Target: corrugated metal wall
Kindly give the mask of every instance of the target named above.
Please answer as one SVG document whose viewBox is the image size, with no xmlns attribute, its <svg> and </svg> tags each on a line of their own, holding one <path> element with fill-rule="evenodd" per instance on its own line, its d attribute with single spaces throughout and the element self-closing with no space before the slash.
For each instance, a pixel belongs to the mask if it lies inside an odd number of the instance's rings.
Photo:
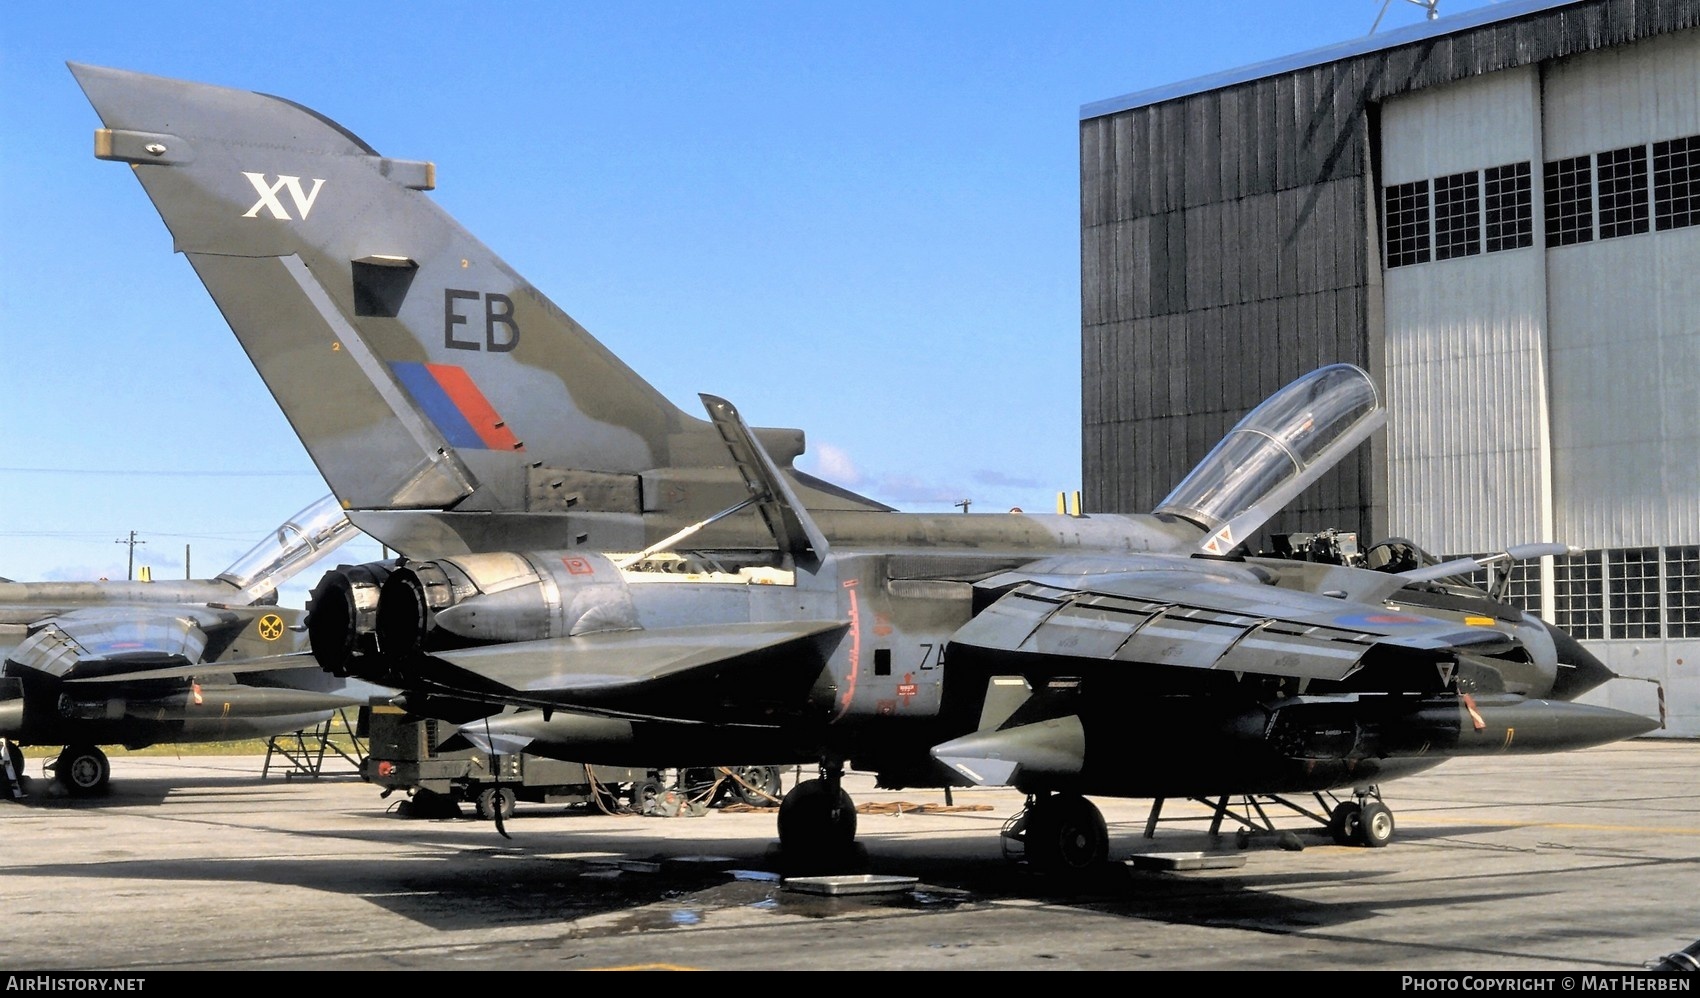
<svg viewBox="0 0 1700 998">
<path fill-rule="evenodd" d="M 1550 469 L 1547 412 L 1545 251 L 1537 238 L 1527 247 L 1391 268 L 1385 274 L 1385 380 L 1390 408 L 1388 430 L 1389 530 L 1443 554 L 1493 551 L 1512 544 L 1551 539 Z M 1496 73 L 1387 100 L 1382 115 L 1382 187 L 1516 163 L 1540 164 L 1539 73 L 1532 67 Z M 1534 218 L 1540 216 L 1539 192 L 1535 190 Z"/>
<path fill-rule="evenodd" d="M 1700 542 L 1700 226 L 1622 238 L 1600 239 L 1548 250 L 1555 472 L 1561 484 L 1556 527 L 1559 539 L 1587 548 Z M 1700 31 L 1579 58 L 1551 67 L 1545 79 L 1545 127 L 1548 160 L 1599 152 L 1700 133 Z"/>
<path fill-rule="evenodd" d="M 1652 547 L 1700 542 L 1700 226 L 1583 242 L 1546 250 L 1557 538 L 1585 549 Z M 1581 156 L 1700 133 L 1700 31 L 1587 55 L 1551 66 L 1544 77 L 1544 126 L 1548 159 Z M 1700 640 L 1668 638 L 1585 642 L 1618 674 L 1658 680 L 1665 690 L 1670 732 L 1700 737 Z M 1643 711 L 1651 690 L 1612 683 L 1598 692 L 1598 703 Z"/>
<path fill-rule="evenodd" d="M 1690 0 L 1583 0 L 1434 38 L 1143 105 L 1126 103 L 1080 123 L 1082 219 L 1083 487 L 1089 510 L 1149 510 L 1240 416 L 1286 380 L 1326 362 L 1363 364 L 1389 392 L 1390 428 L 1269 527 L 1274 532 L 1338 526 L 1372 539 L 1393 532 L 1449 555 L 1550 537 L 1586 549 L 1700 544 L 1700 226 L 1546 249 L 1541 164 L 1700 132 L 1700 4 Z M 1384 270 L 1380 200 L 1387 185 L 1521 161 L 1532 164 L 1533 246 Z M 1667 697 L 1671 735 L 1700 737 L 1700 639 L 1588 640 L 1614 670 L 1661 684 L 1611 683 L 1590 697 L 1651 715 L 1659 688 Z M 1554 581 L 1546 573 L 1541 600 L 1549 609 Z"/>
<path fill-rule="evenodd" d="M 1328 66 L 1306 73 L 1082 123 L 1084 501 L 1093 510 L 1142 511 L 1153 507 L 1239 418 L 1284 384 L 1318 366 L 1341 361 L 1370 366 L 1364 239 L 1367 122 L 1356 106 L 1366 82 L 1348 67 Z M 1304 522 L 1321 520 L 1353 530 L 1371 502 L 1366 467 L 1352 460 L 1301 501 Z"/>
<path fill-rule="evenodd" d="M 1082 233 L 1083 492 L 1089 510 L 1144 511 L 1156 504 L 1236 419 L 1281 384 L 1321 363 L 1358 362 L 1387 385 L 1377 210 L 1381 104 L 1390 98 L 1700 25 L 1700 5 L 1690 0 L 1599 0 L 1565 6 L 1292 72 L 1084 119 L 1080 126 Z M 1368 451 L 1349 461 L 1270 526 L 1275 531 L 1337 526 L 1375 537 L 1388 532 L 1389 456 L 1380 435 Z M 1521 495 L 1480 535 L 1509 543 L 1537 520 L 1531 496 Z M 1509 385 L 1480 375 L 1461 381 L 1459 393 L 1495 393 L 1510 399 L 1538 383 L 1538 371 L 1518 371 Z M 1526 342 L 1542 335 L 1539 318 L 1502 315 L 1486 320 Z M 1539 463 L 1537 452 L 1525 446 L 1524 465 L 1506 473 L 1521 476 Z M 1502 279 L 1529 279 L 1521 270 Z"/>
</svg>

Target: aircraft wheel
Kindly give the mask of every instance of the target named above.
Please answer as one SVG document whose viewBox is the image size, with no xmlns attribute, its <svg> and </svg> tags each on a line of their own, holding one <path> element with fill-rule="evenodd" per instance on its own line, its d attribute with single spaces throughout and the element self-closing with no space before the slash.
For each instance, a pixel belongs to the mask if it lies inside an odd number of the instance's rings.
<svg viewBox="0 0 1700 998">
<path fill-rule="evenodd" d="M 594 792 L 594 804 L 600 812 L 611 814 L 618 813 L 621 806 L 621 800 L 617 790 L 606 785 L 599 785 Z"/>
<path fill-rule="evenodd" d="M 1395 823 L 1392 811 L 1385 805 L 1377 801 L 1368 801 L 1362 805 L 1362 813 L 1356 829 L 1358 843 L 1368 847 L 1383 847 L 1392 839 L 1395 829 Z"/>
<path fill-rule="evenodd" d="M 505 787 L 490 787 L 482 790 L 477 796 L 475 806 L 478 817 L 484 820 L 494 820 L 499 815 L 504 820 L 513 817 L 516 797 L 512 789 Z"/>
<path fill-rule="evenodd" d="M 57 758 L 54 769 L 56 779 L 72 797 L 86 797 L 103 793 L 108 789 L 110 774 L 110 764 L 108 758 L 97 746 L 66 746 Z"/>
<path fill-rule="evenodd" d="M 846 792 L 825 779 L 812 779 L 800 783 L 784 796 L 779 809 L 778 828 L 781 851 L 793 866 L 826 872 L 826 868 L 849 860 L 854 852 L 857 817 L 853 802 Z"/>
<path fill-rule="evenodd" d="M 429 819 L 459 818 L 461 814 L 459 803 L 452 796 L 425 789 L 419 789 L 408 799 L 397 805 L 397 814 L 403 817 Z"/>
<path fill-rule="evenodd" d="M 657 779 L 644 779 L 633 783 L 630 789 L 628 800 L 631 810 L 639 815 L 651 815 L 657 807 L 657 801 L 665 792 L 662 784 Z"/>
<path fill-rule="evenodd" d="M 740 802 L 752 807 L 770 807 L 781 797 L 782 779 L 779 767 L 773 766 L 734 767 L 732 772 L 736 779 L 730 793 Z"/>
<path fill-rule="evenodd" d="M 1036 799 L 1030 810 L 1024 841 L 1028 862 L 1037 869 L 1050 873 L 1073 874 L 1091 870 L 1108 860 L 1108 834 L 1104 819 L 1098 808 L 1085 797 L 1075 794 L 1056 794 Z"/>
<path fill-rule="evenodd" d="M 1348 801 L 1338 804 L 1331 813 L 1328 828 L 1331 836 L 1336 843 L 1342 845 L 1353 845 L 1359 842 L 1358 827 L 1361 822 L 1362 812 L 1360 805 L 1355 802 Z"/>
<path fill-rule="evenodd" d="M 718 768 L 707 768 L 700 767 L 681 769 L 679 776 L 679 790 L 689 802 L 700 802 L 706 806 L 714 806 L 720 803 L 731 791 L 733 780 L 728 776 L 723 775 Z"/>
</svg>

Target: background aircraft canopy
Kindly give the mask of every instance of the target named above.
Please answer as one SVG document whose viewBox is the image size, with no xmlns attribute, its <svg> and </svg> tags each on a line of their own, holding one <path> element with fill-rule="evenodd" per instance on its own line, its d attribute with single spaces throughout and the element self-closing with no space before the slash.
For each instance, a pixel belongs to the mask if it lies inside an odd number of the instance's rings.
<svg viewBox="0 0 1700 998">
<path fill-rule="evenodd" d="M 235 586 L 251 601 L 277 589 L 326 553 L 355 536 L 359 532 L 349 520 L 334 495 L 327 495 L 287 520 L 217 577 Z"/>
</svg>

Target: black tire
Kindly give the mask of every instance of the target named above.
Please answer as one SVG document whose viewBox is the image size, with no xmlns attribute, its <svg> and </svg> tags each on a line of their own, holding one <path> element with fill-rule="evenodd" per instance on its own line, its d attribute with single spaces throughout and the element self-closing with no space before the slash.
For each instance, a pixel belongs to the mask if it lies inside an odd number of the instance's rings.
<svg viewBox="0 0 1700 998">
<path fill-rule="evenodd" d="M 454 798 L 448 795 L 425 789 L 419 789 L 398 807 L 397 812 L 403 816 L 422 819 L 444 819 L 461 817 L 460 805 Z"/>
<path fill-rule="evenodd" d="M 650 815 L 655 807 L 655 802 L 664 792 L 664 787 L 657 779 L 645 779 L 633 783 L 630 789 L 628 799 L 631 810 L 638 815 Z"/>
<path fill-rule="evenodd" d="M 1358 826 L 1361 822 L 1362 810 L 1356 802 L 1347 801 L 1337 805 L 1330 814 L 1328 829 L 1333 840 L 1340 845 L 1359 845 Z"/>
<path fill-rule="evenodd" d="M 679 774 L 678 789 L 687 802 L 699 802 L 707 806 L 714 806 L 720 803 L 731 791 L 734 781 L 718 768 L 708 767 L 682 769 Z"/>
<path fill-rule="evenodd" d="M 1375 848 L 1384 847 L 1392 840 L 1395 830 L 1395 823 L 1393 812 L 1386 805 L 1376 801 L 1367 801 L 1362 806 L 1362 812 L 1356 830 L 1356 836 L 1359 843 L 1367 847 Z"/>
<path fill-rule="evenodd" d="M 782 799 L 777 820 L 781 852 L 790 867 L 799 871 L 830 872 L 832 868 L 852 862 L 855 855 L 856 810 L 850 796 L 839 787 L 834 795 L 835 785 L 824 779 L 811 779 L 798 784 Z"/>
<path fill-rule="evenodd" d="M 489 787 L 481 790 L 476 799 L 475 806 L 478 817 L 483 820 L 495 820 L 498 815 L 505 821 L 513 816 L 516 798 L 513 790 L 506 787 Z"/>
<path fill-rule="evenodd" d="M 780 800 L 782 788 L 782 778 L 780 768 L 776 766 L 735 767 L 732 771 L 736 778 L 731 789 L 731 795 L 739 802 L 752 807 L 772 807 Z"/>
<path fill-rule="evenodd" d="M 1107 826 L 1100 810 L 1086 798 L 1077 794 L 1056 794 L 1036 799 L 1031 808 L 1024 837 L 1025 853 L 1029 864 L 1042 872 L 1066 875 L 1077 875 L 1097 869 L 1108 861 L 1108 839 Z"/>
<path fill-rule="evenodd" d="M 95 746 L 66 746 L 57 758 L 54 768 L 55 778 L 71 797 L 88 797 L 102 794 L 108 790 L 110 777 L 110 763 L 105 753 Z"/>
</svg>

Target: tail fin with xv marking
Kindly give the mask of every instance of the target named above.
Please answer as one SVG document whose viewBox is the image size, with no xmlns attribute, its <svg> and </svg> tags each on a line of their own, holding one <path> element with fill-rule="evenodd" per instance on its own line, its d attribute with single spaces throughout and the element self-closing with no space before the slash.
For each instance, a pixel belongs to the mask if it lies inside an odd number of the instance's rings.
<svg viewBox="0 0 1700 998">
<path fill-rule="evenodd" d="M 676 407 L 433 202 L 434 164 L 386 157 L 325 116 L 278 97 L 72 63 L 72 71 L 104 123 L 96 134 L 96 157 L 129 164 L 325 478 L 359 527 L 402 554 L 537 545 L 636 549 L 687 520 L 745 499 L 747 487 L 715 426 Z M 805 444 L 799 429 L 754 431 L 811 508 L 880 509 L 882 505 L 797 472 L 790 466 Z M 760 531 L 756 518 L 743 517 L 740 529 Z"/>
</svg>

